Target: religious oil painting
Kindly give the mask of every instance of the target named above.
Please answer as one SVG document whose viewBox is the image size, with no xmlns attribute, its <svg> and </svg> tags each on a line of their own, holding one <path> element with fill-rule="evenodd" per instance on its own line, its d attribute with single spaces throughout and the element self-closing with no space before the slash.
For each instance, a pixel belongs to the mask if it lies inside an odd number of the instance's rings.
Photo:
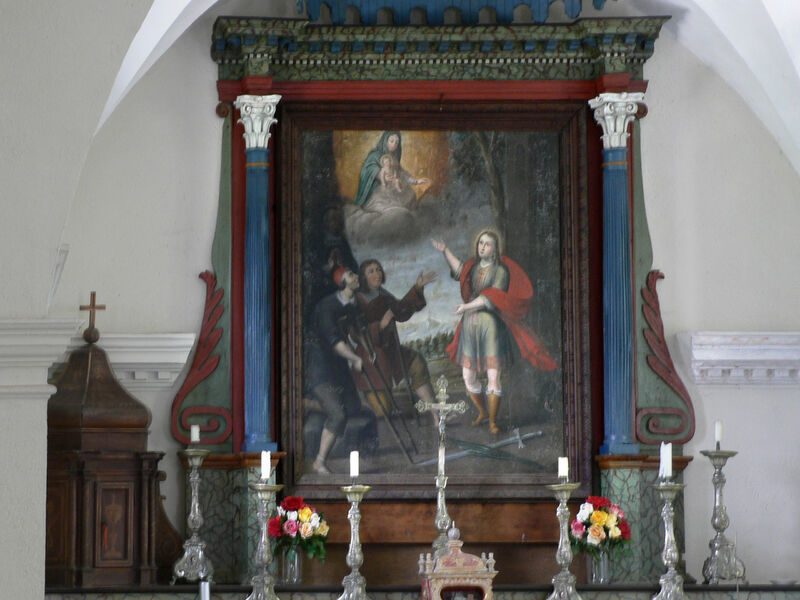
<svg viewBox="0 0 800 600">
<path fill-rule="evenodd" d="M 369 112 L 331 121 L 288 109 L 284 117 L 282 186 L 283 288 L 282 309 L 282 442 L 289 455 L 289 483 L 307 494 L 322 496 L 349 480 L 349 452 L 360 452 L 360 479 L 384 497 L 419 497 L 433 494 L 442 437 L 439 419 L 443 419 L 448 497 L 530 497 L 554 481 L 558 456 L 569 455 L 575 464 L 588 460 L 581 436 L 588 437 L 585 275 L 585 215 L 580 110 L 515 114 L 504 111 L 495 119 L 485 112 L 399 115 Z"/>
</svg>

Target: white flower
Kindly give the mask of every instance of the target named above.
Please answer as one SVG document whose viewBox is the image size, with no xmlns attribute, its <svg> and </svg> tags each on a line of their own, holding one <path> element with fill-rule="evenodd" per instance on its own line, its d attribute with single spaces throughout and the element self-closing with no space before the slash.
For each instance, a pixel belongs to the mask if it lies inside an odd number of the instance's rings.
<svg viewBox="0 0 800 600">
<path fill-rule="evenodd" d="M 595 537 L 591 535 L 587 535 L 587 537 L 586 542 L 591 545 L 597 546 L 603 541 L 599 538 Z"/>
<path fill-rule="evenodd" d="M 317 528 L 320 522 L 320 517 L 318 513 L 313 513 L 311 516 L 309 521 L 313 528 Z"/>
<path fill-rule="evenodd" d="M 287 520 L 292 521 L 297 521 L 298 519 L 298 512 L 296 511 L 287 511 L 286 514 Z"/>
<path fill-rule="evenodd" d="M 277 514 L 282 517 L 286 514 L 286 510 L 282 507 L 279 505 L 278 504 L 277 510 Z"/>
<path fill-rule="evenodd" d="M 587 521 L 594 510 L 593 504 L 587 502 L 580 505 L 580 509 L 576 517 L 580 521 Z"/>
</svg>

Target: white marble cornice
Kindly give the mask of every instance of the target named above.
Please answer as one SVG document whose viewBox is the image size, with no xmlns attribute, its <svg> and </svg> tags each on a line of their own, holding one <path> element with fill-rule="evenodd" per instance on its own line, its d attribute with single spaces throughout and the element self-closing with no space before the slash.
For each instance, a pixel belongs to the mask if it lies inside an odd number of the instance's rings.
<svg viewBox="0 0 800 600">
<path fill-rule="evenodd" d="M 122 334 L 110 333 L 106 334 L 102 333 L 97 345 L 105 351 L 117 378 L 129 392 L 170 389 L 183 369 L 196 340 L 196 335 L 189 333 L 161 334 Z M 74 336 L 70 341 L 67 351 L 71 351 L 85 344 L 81 336 Z M 66 360 L 65 353 L 60 362 Z"/>
<path fill-rule="evenodd" d="M 49 367 L 64 351 L 71 337 L 76 334 L 81 321 L 77 319 L 39 319 L 35 320 L 0 320 L 0 368 L 15 367 L 25 368 L 32 367 Z"/>
<path fill-rule="evenodd" d="M 12 319 L 0 321 L 0 400 L 11 399 L 47 399 L 55 389 L 47 384 L 48 378 L 48 368 L 62 355 L 68 344 L 70 339 L 77 331 L 80 323 L 78 319 Z"/>
<path fill-rule="evenodd" d="M 690 376 L 696 385 L 752 385 L 756 386 L 787 385 L 800 385 L 800 332 L 709 332 L 699 331 L 678 334 L 678 338 L 684 352 L 688 358 Z"/>
</svg>

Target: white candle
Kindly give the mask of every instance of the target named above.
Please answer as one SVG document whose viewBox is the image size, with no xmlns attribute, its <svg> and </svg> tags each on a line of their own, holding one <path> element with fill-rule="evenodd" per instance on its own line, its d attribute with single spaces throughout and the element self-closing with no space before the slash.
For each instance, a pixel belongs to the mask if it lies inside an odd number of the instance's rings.
<svg viewBox="0 0 800 600">
<path fill-rule="evenodd" d="M 659 478 L 668 479 L 672 478 L 672 444 L 662 442 L 661 446 L 660 455 Z"/>
<path fill-rule="evenodd" d="M 200 441 L 200 430 L 199 425 L 193 423 L 190 427 L 190 443 L 196 443 Z"/>
<path fill-rule="evenodd" d="M 350 477 L 355 478 L 359 476 L 359 452 L 354 450 L 350 454 Z"/>
<path fill-rule="evenodd" d="M 722 421 L 716 420 L 714 427 L 714 439 L 716 445 L 721 445 L 722 435 Z"/>
<path fill-rule="evenodd" d="M 200 581 L 200 600 L 211 600 L 210 589 L 210 582 L 206 581 Z"/>
<path fill-rule="evenodd" d="M 566 457 L 558 457 L 558 477 L 566 479 L 568 478 L 569 467 L 568 458 Z"/>
<path fill-rule="evenodd" d="M 271 472 L 271 453 L 268 451 L 261 451 L 261 479 L 265 480 L 269 479 Z"/>
</svg>

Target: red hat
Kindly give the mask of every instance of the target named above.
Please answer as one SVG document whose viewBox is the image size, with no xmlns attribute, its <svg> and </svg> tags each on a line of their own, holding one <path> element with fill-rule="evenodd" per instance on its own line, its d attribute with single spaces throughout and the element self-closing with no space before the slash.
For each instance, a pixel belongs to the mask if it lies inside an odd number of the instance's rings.
<svg viewBox="0 0 800 600">
<path fill-rule="evenodd" d="M 341 283 L 344 276 L 349 270 L 344 266 L 340 265 L 333 270 L 332 274 L 332 278 L 334 282 L 337 287 L 341 287 Z"/>
</svg>

